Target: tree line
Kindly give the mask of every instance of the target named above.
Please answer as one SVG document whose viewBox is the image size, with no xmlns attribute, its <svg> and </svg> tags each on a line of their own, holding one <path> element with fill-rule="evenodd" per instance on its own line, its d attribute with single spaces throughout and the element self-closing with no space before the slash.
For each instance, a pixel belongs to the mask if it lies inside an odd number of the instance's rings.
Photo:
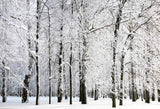
<svg viewBox="0 0 160 109">
<path fill-rule="evenodd" d="M 78 96 L 79 100 L 82 104 L 87 104 L 87 96 L 94 97 L 95 101 L 100 97 L 107 97 L 112 99 L 112 107 L 116 107 L 116 99 L 119 99 L 119 105 L 123 105 L 123 98 L 129 98 L 134 102 L 138 99 L 145 100 L 146 103 L 150 103 L 150 99 L 155 102 L 156 96 L 160 102 L 159 75 L 159 39 L 160 41 L 159 34 L 159 0 L 117 0 L 113 1 L 109 0 L 57 0 L 24 0 L 26 1 L 16 0 L 12 1 L 8 0 L 0 0 L 0 22 L 1 26 L 0 31 L 1 36 L 0 39 L 0 47 L 1 55 L 0 59 L 1 77 L 0 83 L 2 83 L 1 88 L 2 102 L 6 102 L 7 98 L 7 95 L 22 96 L 22 103 L 28 102 L 29 96 L 36 96 L 36 105 L 39 105 L 39 96 L 49 96 L 49 104 L 52 104 L 51 97 L 53 96 L 57 96 L 57 102 L 62 102 L 63 96 L 67 99 L 69 95 L 69 103 L 72 104 L 72 98 Z"/>
</svg>

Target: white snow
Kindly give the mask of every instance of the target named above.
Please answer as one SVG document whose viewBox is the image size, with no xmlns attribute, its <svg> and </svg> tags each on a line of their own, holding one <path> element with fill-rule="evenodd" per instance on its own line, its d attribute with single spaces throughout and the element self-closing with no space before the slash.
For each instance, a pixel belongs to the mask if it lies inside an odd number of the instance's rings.
<svg viewBox="0 0 160 109">
<path fill-rule="evenodd" d="M 2 103 L 1 98 L 0 99 L 0 109 L 112 109 L 111 104 L 111 99 L 104 99 L 102 98 L 97 101 L 95 101 L 91 98 L 88 98 L 88 104 L 86 105 L 82 105 L 78 100 L 78 98 L 73 98 L 73 105 L 70 105 L 69 103 L 69 99 L 67 100 L 63 100 L 63 102 L 61 103 L 57 103 L 57 100 L 54 96 L 52 99 L 52 104 L 49 105 L 48 102 L 48 97 L 40 97 L 40 105 L 36 106 L 35 103 L 35 97 L 31 97 L 29 100 L 29 103 L 26 103 L 22 104 L 21 102 L 21 98 L 19 97 L 8 97 L 6 103 Z M 159 109 L 160 105 L 157 101 L 153 102 L 152 102 L 149 104 L 147 104 L 139 100 L 138 101 L 133 103 L 131 100 L 126 99 L 125 101 L 124 99 L 124 104 L 123 106 L 119 106 L 117 100 L 117 109 Z"/>
</svg>

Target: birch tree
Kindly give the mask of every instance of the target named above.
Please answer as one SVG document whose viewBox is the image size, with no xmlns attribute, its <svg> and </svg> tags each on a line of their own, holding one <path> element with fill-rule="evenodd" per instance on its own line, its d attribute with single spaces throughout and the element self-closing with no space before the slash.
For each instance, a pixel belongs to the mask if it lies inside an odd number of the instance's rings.
<svg viewBox="0 0 160 109">
<path fill-rule="evenodd" d="M 39 42 L 40 28 L 40 18 L 41 12 L 40 14 L 41 5 L 41 1 L 39 0 L 37 0 L 37 8 L 36 15 L 37 13 L 36 18 L 37 22 L 36 27 L 37 25 L 36 30 L 36 45 L 35 43 L 36 49 L 36 64 L 35 62 L 36 66 L 36 90 L 37 88 L 36 95 L 36 105 L 39 105 L 39 101 L 40 91 L 40 86 L 39 81 L 40 83 L 39 74 L 39 56 L 38 58 L 39 54 L 38 55 L 39 51 Z"/>
<path fill-rule="evenodd" d="M 112 57 L 113 61 L 112 70 L 111 74 L 112 80 L 112 93 L 111 91 L 112 99 L 112 107 L 116 107 L 116 102 L 115 87 L 115 81 L 116 67 L 116 50 L 118 37 L 118 33 L 120 26 L 121 19 L 122 15 L 122 11 L 124 6 L 127 1 L 125 0 L 120 0 L 119 2 L 117 15 L 116 18 L 114 30 L 114 39 L 112 47 L 113 45 L 113 59 Z"/>
<path fill-rule="evenodd" d="M 60 37 L 59 48 L 60 46 L 59 53 L 59 67 L 58 82 L 58 91 L 57 92 L 58 102 L 61 102 L 62 100 L 62 94 L 63 96 L 62 88 L 62 60 L 63 46 L 62 40 L 63 36 L 63 16 L 65 15 L 63 15 L 65 3 L 64 0 L 61 0 L 60 4 L 61 2 L 60 7 L 61 11 L 60 26 Z"/>
</svg>

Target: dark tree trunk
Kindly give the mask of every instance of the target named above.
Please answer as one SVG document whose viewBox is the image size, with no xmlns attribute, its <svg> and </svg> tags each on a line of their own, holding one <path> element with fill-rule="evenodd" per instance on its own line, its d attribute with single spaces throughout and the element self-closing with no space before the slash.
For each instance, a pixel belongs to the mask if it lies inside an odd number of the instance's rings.
<svg viewBox="0 0 160 109">
<path fill-rule="evenodd" d="M 82 17 L 78 17 L 80 18 L 78 20 L 80 25 L 79 26 L 81 30 L 81 31 L 79 35 L 80 37 L 80 41 L 81 39 L 83 44 L 82 53 L 82 60 L 80 59 L 81 60 L 81 64 L 80 64 L 79 63 L 79 67 L 81 67 L 80 65 L 83 65 L 82 66 L 80 73 L 79 71 L 80 75 L 79 74 L 80 78 L 80 100 L 82 104 L 87 104 L 87 96 L 86 81 L 86 77 L 87 71 L 86 66 L 87 50 L 88 50 L 86 38 L 87 34 L 81 34 L 81 32 L 86 31 L 87 31 L 89 27 L 89 23 L 87 18 L 85 16 L 86 16 L 86 12 L 88 4 L 88 2 L 83 0 L 81 0 L 81 4 L 77 11 L 78 12 L 80 16 L 84 16 Z M 80 9 L 82 13 L 79 13 L 79 11 Z"/>
<path fill-rule="evenodd" d="M 65 97 L 66 101 L 68 98 L 68 96 L 66 94 Z"/>
<path fill-rule="evenodd" d="M 65 99 L 68 99 L 67 90 L 67 85 L 66 78 L 65 65 L 63 65 L 63 75 L 64 87 L 64 93 Z M 66 52 L 63 52 L 63 61 L 65 61 L 64 58 L 65 58 L 65 54 L 64 53 Z"/>
<path fill-rule="evenodd" d="M 145 73 L 146 78 L 146 82 L 145 93 L 145 103 L 150 103 L 150 94 L 148 86 L 150 82 L 149 79 L 149 74 L 150 70 L 148 69 Z M 147 54 L 147 67 L 150 68 L 150 58 Z M 150 47 L 147 43 L 147 52 L 150 53 Z"/>
<path fill-rule="evenodd" d="M 92 88 L 91 94 L 91 98 L 95 97 L 94 96 L 94 89 Z"/>
<path fill-rule="evenodd" d="M 135 77 L 133 76 L 135 75 L 133 69 L 133 67 L 131 69 L 132 81 L 132 93 L 131 91 L 132 95 L 132 101 L 135 102 L 136 100 L 136 89 L 135 85 L 134 80 Z M 133 65 L 134 64 L 131 65 L 132 67 Z"/>
<path fill-rule="evenodd" d="M 131 55 L 131 79 L 132 89 L 131 94 L 132 92 L 132 101 L 135 102 L 136 100 L 136 93 L 135 80 L 134 66 L 133 61 L 132 54 Z M 133 40 L 131 40 L 130 47 L 131 53 L 133 52 L 132 43 Z"/>
<path fill-rule="evenodd" d="M 39 97 L 40 91 L 39 78 L 39 69 L 38 60 L 38 56 L 36 56 L 36 86 L 37 90 L 36 95 L 36 105 L 40 104 L 39 103 Z M 38 51 L 38 47 L 37 50 L 35 51 Z"/>
<path fill-rule="evenodd" d="M 51 97 L 52 97 L 52 83 L 51 83 L 51 78 L 53 78 L 51 77 L 53 75 L 51 74 L 51 58 L 50 58 L 51 56 L 49 56 L 49 63 L 48 63 L 49 64 L 49 104 L 51 104 Z M 50 53 L 50 50 L 49 50 L 49 53 Z M 50 48 L 49 48 L 50 49 Z"/>
<path fill-rule="evenodd" d="M 5 66 L 5 60 L 2 60 L 2 102 L 6 102 L 7 100 L 7 83 L 6 85 L 7 80 L 7 76 Z M 1 31 L 1 35 L 3 36 L 0 36 L 1 37 L 2 37 L 6 38 L 7 36 L 7 32 L 6 32 L 8 24 L 6 20 L 2 19 L 2 21 L 3 21 L 5 25 Z M 1 10 L 3 13 L 3 10 L 6 15 L 8 14 L 8 12 L 7 5 L 8 7 L 7 3 L 9 2 L 4 0 L 1 2 Z M 4 46 L 4 51 L 6 48 L 6 46 Z M 0 52 L 3 54 L 3 51 Z"/>
<path fill-rule="evenodd" d="M 66 70 L 65 69 L 66 67 L 64 63 L 63 68 L 63 76 L 64 88 L 64 93 L 65 99 L 68 99 L 67 91 L 67 87 L 66 74 Z M 65 52 L 63 50 L 63 60 L 65 63 Z"/>
<path fill-rule="evenodd" d="M 124 87 L 124 99 L 128 99 L 127 98 L 126 94 L 127 95 L 126 87 Z"/>
<path fill-rule="evenodd" d="M 81 94 L 82 90 L 82 86 L 81 88 L 82 84 L 81 82 L 82 76 L 82 67 L 81 63 L 82 65 L 81 56 L 80 43 L 79 44 L 79 83 L 80 81 L 79 90 L 79 101 L 81 101 L 82 93 Z"/>
<path fill-rule="evenodd" d="M 80 88 L 81 86 L 81 103 L 83 104 L 87 104 L 87 92 L 86 89 L 87 91 L 86 86 L 86 80 L 85 76 L 87 72 L 86 71 L 86 67 L 85 62 L 86 64 L 86 59 L 87 53 L 86 55 L 87 51 L 87 47 L 86 49 L 87 45 L 87 44 L 85 36 L 83 36 L 83 48 L 84 46 L 83 50 L 82 63 L 82 67 L 81 80 L 80 79 L 81 83 L 80 86 L 81 84 Z"/>
<path fill-rule="evenodd" d="M 82 99 L 81 101 L 82 95 L 82 84 L 80 79 L 79 93 L 79 100 L 81 103 Z"/>
<path fill-rule="evenodd" d="M 30 75 L 25 75 L 24 85 L 23 90 L 22 99 L 22 103 L 24 103 L 28 102 L 29 90 L 29 84 L 31 75 L 29 74 Z"/>
<path fill-rule="evenodd" d="M 145 90 L 145 103 L 150 103 L 150 94 L 148 90 Z"/>
<path fill-rule="evenodd" d="M 70 66 L 69 70 L 70 76 L 70 104 L 72 104 L 72 44 L 71 42 L 70 50 L 71 54 L 70 55 Z"/>
<path fill-rule="evenodd" d="M 59 59 L 59 70 L 58 85 L 58 91 L 57 92 L 58 102 L 61 102 L 62 100 L 63 95 L 62 88 L 62 60 L 63 46 L 62 40 L 63 36 L 63 18 L 64 4 L 64 0 L 62 0 L 61 3 L 61 8 L 62 12 L 61 15 L 61 19 L 60 34 L 60 44 Z"/>
<path fill-rule="evenodd" d="M 132 81 L 132 93 L 131 91 L 132 95 L 132 101 L 135 102 L 136 100 L 136 90 L 134 80 L 134 74 L 135 76 L 133 69 L 133 63 L 131 63 L 131 69 Z"/>
<path fill-rule="evenodd" d="M 3 68 L 2 69 L 2 83 L 3 81 L 2 86 L 2 102 L 6 102 L 7 98 L 7 94 L 6 89 L 7 89 L 6 82 L 6 71 L 4 67 L 5 67 L 5 63 L 6 62 L 2 61 Z"/>
<path fill-rule="evenodd" d="M 51 67 L 51 38 L 50 33 L 51 35 L 50 31 L 51 27 L 50 16 L 50 11 L 48 7 L 48 24 L 49 22 L 48 29 L 48 56 L 49 54 L 48 63 L 49 77 L 49 104 L 51 104 L 52 90 L 52 85 L 51 80 L 52 76 Z"/>
<path fill-rule="evenodd" d="M 150 93 L 148 88 L 145 88 L 145 103 L 150 103 Z M 148 80 L 147 82 L 149 82 Z M 146 87 L 147 87 L 147 86 L 146 85 Z"/>
<path fill-rule="evenodd" d="M 86 89 L 85 81 L 84 80 L 81 84 L 81 89 L 82 87 L 81 92 L 81 103 L 83 104 L 87 104 L 87 98 L 86 94 L 87 96 Z"/>
<path fill-rule="evenodd" d="M 160 102 L 160 89 L 157 90 L 158 96 L 158 102 Z"/>
<path fill-rule="evenodd" d="M 125 55 L 126 54 L 122 53 L 121 62 L 121 73 L 120 77 L 121 75 L 120 80 L 120 100 L 119 105 L 123 105 L 123 82 L 124 68 L 124 61 Z"/>
<path fill-rule="evenodd" d="M 134 67 L 133 58 L 132 52 L 133 54 L 133 46 L 132 48 L 133 44 L 132 46 L 133 40 L 133 36 L 130 37 L 132 37 L 130 43 L 130 47 L 131 55 L 130 53 L 131 61 L 131 80 L 132 90 L 131 94 L 132 92 L 132 101 L 135 102 L 136 100 L 136 91 L 135 80 L 136 76 L 135 78 L 136 75 L 134 71 Z"/>
<path fill-rule="evenodd" d="M 59 104 L 62 100 L 63 93 L 62 95 L 62 89 L 60 87 L 58 90 L 58 102 Z"/>
<path fill-rule="evenodd" d="M 144 101 L 146 96 L 145 95 L 145 90 L 143 90 L 143 97 Z"/>
<path fill-rule="evenodd" d="M 36 86 L 37 90 L 36 95 L 36 105 L 39 105 L 39 100 L 40 90 L 39 75 L 39 60 L 38 56 L 39 48 L 39 42 L 38 44 L 39 37 L 40 25 L 40 21 L 39 23 L 40 19 L 40 0 L 37 0 L 37 13 L 36 11 L 37 15 L 36 17 L 37 21 L 36 34 Z"/>
<path fill-rule="evenodd" d="M 28 102 L 29 92 L 28 93 L 29 89 L 29 84 L 32 73 L 32 68 L 34 59 L 33 58 L 32 54 L 30 53 L 31 47 L 31 40 L 30 35 L 31 25 L 29 19 L 27 23 L 28 29 L 28 37 L 27 35 L 28 39 L 27 38 L 28 46 L 28 52 L 29 50 L 28 54 L 29 60 L 28 67 L 28 71 L 29 71 L 28 75 L 25 75 L 24 84 L 22 96 L 22 103 L 24 103 Z M 29 17 L 30 5 L 30 0 L 25 1 L 27 2 L 27 7 L 28 15 Z"/>
<path fill-rule="evenodd" d="M 52 91 L 52 87 L 51 78 L 52 74 L 51 73 L 51 59 L 49 59 L 49 104 L 51 104 Z M 50 57 L 50 56 L 49 55 L 49 57 Z"/>
<path fill-rule="evenodd" d="M 70 104 L 72 104 L 72 42 L 70 42 L 71 43 L 71 45 L 70 45 L 70 68 L 69 68 L 69 73 L 70 73 Z M 71 21 L 73 19 L 73 1 L 71 0 Z M 71 36 L 71 37 L 73 37 Z M 71 39 L 72 39 L 72 38 Z M 74 96 L 75 97 L 75 96 Z"/>
<path fill-rule="evenodd" d="M 61 66 L 62 62 L 62 56 L 61 58 L 62 54 L 62 50 L 63 48 L 62 41 L 60 42 L 60 46 L 59 59 L 59 72 L 58 85 L 57 98 L 58 96 L 58 102 L 61 102 L 62 100 L 63 93 L 62 92 L 62 64 Z M 63 30 L 63 27 L 60 29 Z"/>
<path fill-rule="evenodd" d="M 95 93 L 94 100 L 98 100 L 98 86 L 99 85 L 95 84 Z"/>
<path fill-rule="evenodd" d="M 65 66 L 64 64 L 63 71 L 63 78 L 65 87 L 64 88 L 64 93 L 65 99 L 68 99 L 67 90 L 67 86 L 66 77 L 65 70 Z"/>
<path fill-rule="evenodd" d="M 118 38 L 118 33 L 120 25 L 122 13 L 122 10 L 126 1 L 127 0 L 120 0 L 120 4 L 117 6 L 119 6 L 117 15 L 116 20 L 114 34 L 113 50 L 113 62 L 111 75 L 112 81 L 112 95 L 111 93 L 112 97 L 112 107 L 115 108 L 116 106 L 116 100 L 115 87 L 116 87 L 115 83 L 116 69 L 116 50 Z"/>
</svg>

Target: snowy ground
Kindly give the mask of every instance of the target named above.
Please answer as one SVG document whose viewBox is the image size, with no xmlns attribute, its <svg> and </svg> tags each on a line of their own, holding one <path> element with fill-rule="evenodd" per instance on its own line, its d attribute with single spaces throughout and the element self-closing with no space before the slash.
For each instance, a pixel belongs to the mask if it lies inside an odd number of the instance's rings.
<svg viewBox="0 0 160 109">
<path fill-rule="evenodd" d="M 63 100 L 63 101 L 64 102 L 60 103 L 55 102 L 57 101 L 56 98 L 52 98 L 52 103 L 50 106 L 48 103 L 48 97 L 40 97 L 40 105 L 36 106 L 35 103 L 35 99 L 36 98 L 32 97 L 28 100 L 30 100 L 28 104 L 24 103 L 23 105 L 21 102 L 21 98 L 15 97 L 8 97 L 6 103 L 2 103 L 0 97 L 0 109 L 112 109 L 111 106 L 111 100 L 109 99 L 99 99 L 98 101 L 94 101 L 94 100 L 90 98 L 88 99 L 88 103 L 87 105 L 83 105 L 78 102 L 78 98 L 74 98 L 73 101 L 74 99 L 73 105 L 69 105 L 69 102 L 67 100 Z M 124 102 L 124 106 L 118 106 L 117 104 L 117 109 L 159 109 L 160 107 L 160 103 L 156 102 L 151 102 L 150 104 L 146 104 L 146 103 L 140 101 L 140 100 L 134 103 L 129 100 L 125 100 Z M 118 101 L 117 102 L 118 104 Z"/>
</svg>

